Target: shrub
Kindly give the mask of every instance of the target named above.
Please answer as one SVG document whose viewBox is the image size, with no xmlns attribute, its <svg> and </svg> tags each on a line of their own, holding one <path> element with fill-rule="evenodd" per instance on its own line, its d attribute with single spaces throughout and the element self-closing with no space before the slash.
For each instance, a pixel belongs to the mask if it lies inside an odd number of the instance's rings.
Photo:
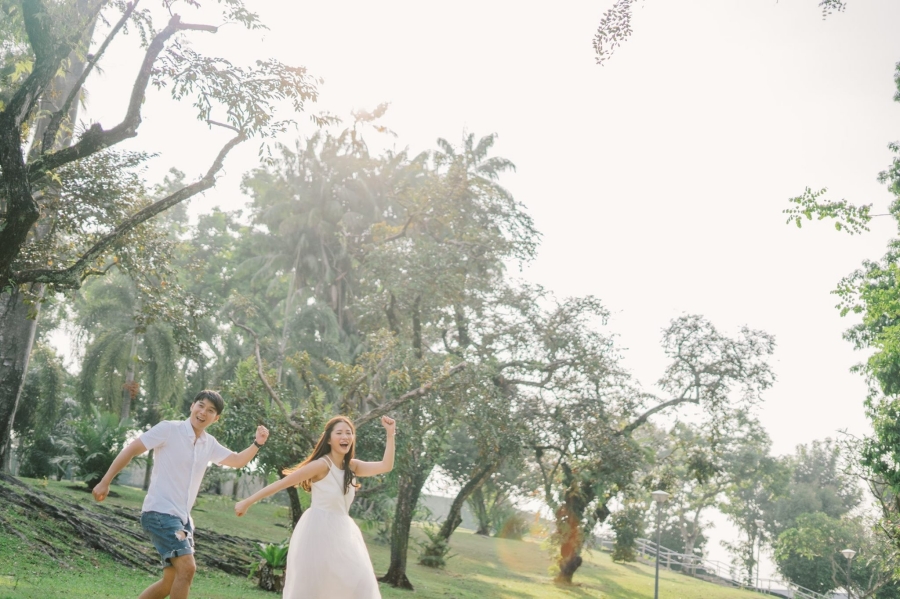
<svg viewBox="0 0 900 599">
<path fill-rule="evenodd" d="M 496 536 L 500 538 L 522 540 L 530 529 L 530 523 L 525 515 L 517 511 L 513 511 L 501 524 L 498 529 Z"/>
<path fill-rule="evenodd" d="M 261 589 L 274 592 L 279 592 L 283 590 L 288 551 L 288 541 L 278 544 L 268 544 L 260 543 L 258 548 L 253 552 L 252 557 L 260 559 L 252 564 L 248 577 L 258 576 L 258 585 Z"/>
<path fill-rule="evenodd" d="M 439 534 L 439 527 L 434 525 L 424 526 L 423 530 L 428 540 L 427 542 L 417 542 L 420 548 L 419 555 L 419 563 L 425 566 L 435 568 L 442 568 L 446 566 L 447 560 L 454 556 L 450 554 L 450 550 L 449 541 Z"/>
<path fill-rule="evenodd" d="M 88 489 L 98 484 L 124 445 L 129 427 L 129 422 L 120 423 L 118 415 L 102 412 L 95 406 L 89 414 L 70 422 L 71 428 L 64 435 L 60 445 L 65 449 L 65 455 L 55 457 L 51 462 L 62 466 L 73 465 L 77 476 L 86 482 Z"/>
<path fill-rule="evenodd" d="M 643 510 L 637 507 L 632 506 L 613 514 L 611 518 L 611 526 L 615 534 L 615 542 L 612 557 L 613 561 L 630 562 L 636 561 L 636 541 L 643 534 L 644 528 Z"/>
</svg>

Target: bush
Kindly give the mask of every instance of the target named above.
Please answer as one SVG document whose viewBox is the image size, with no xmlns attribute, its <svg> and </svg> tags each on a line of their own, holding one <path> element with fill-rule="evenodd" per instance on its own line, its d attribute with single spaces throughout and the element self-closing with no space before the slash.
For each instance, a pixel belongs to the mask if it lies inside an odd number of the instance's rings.
<svg viewBox="0 0 900 599">
<path fill-rule="evenodd" d="M 530 529 L 530 523 L 525 515 L 517 511 L 513 511 L 500 525 L 496 534 L 499 538 L 522 540 Z"/>
<path fill-rule="evenodd" d="M 612 515 L 610 524 L 615 534 L 615 541 L 612 556 L 613 561 L 622 562 L 633 562 L 637 560 L 636 547 L 636 540 L 641 537 L 644 531 L 643 510 L 635 506 L 624 509 Z"/>
<path fill-rule="evenodd" d="M 442 568 L 446 566 L 447 560 L 454 556 L 450 554 L 450 550 L 449 541 L 441 536 L 439 532 L 439 528 L 435 525 L 428 525 L 422 529 L 428 539 L 427 542 L 417 542 L 420 547 L 419 558 L 419 563 L 425 566 L 435 568 Z"/>
<path fill-rule="evenodd" d="M 129 427 L 129 423 L 120 423 L 117 414 L 105 413 L 94 407 L 89 415 L 70 422 L 72 428 L 64 434 L 61 444 L 66 453 L 53 459 L 53 463 L 64 467 L 69 464 L 73 465 L 77 476 L 86 482 L 89 489 L 98 484 L 124 445 Z"/>
<path fill-rule="evenodd" d="M 260 559 L 252 564 L 248 577 L 258 576 L 258 585 L 261 589 L 274 592 L 281 592 L 284 586 L 285 570 L 289 546 L 287 541 L 279 544 L 268 544 L 260 543 L 258 548 L 253 552 L 252 557 Z"/>
</svg>

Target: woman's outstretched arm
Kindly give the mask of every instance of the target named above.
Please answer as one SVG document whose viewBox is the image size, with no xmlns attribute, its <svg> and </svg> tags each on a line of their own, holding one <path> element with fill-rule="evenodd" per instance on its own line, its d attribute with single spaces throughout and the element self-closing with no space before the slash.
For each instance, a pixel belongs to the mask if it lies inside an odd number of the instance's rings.
<svg viewBox="0 0 900 599">
<path fill-rule="evenodd" d="M 351 461 L 351 468 L 357 477 L 366 477 L 386 473 L 391 471 L 394 463 L 395 445 L 395 420 L 384 415 L 381 421 L 386 431 L 386 445 L 383 459 L 379 462 L 367 462 L 355 459 Z"/>
<path fill-rule="evenodd" d="M 319 459 L 305 465 L 283 478 L 267 486 L 253 494 L 249 497 L 235 504 L 235 514 L 239 517 L 244 515 L 248 510 L 251 505 L 262 499 L 270 496 L 281 490 L 285 489 L 291 486 L 296 486 L 304 481 L 312 478 L 324 476 L 328 472 L 328 467 L 324 460 Z"/>
</svg>

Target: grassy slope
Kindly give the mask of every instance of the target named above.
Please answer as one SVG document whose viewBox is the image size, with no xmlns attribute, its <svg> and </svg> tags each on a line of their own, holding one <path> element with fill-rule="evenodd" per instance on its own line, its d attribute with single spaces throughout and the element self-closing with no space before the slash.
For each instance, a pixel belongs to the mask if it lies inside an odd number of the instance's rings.
<svg viewBox="0 0 900 599">
<path fill-rule="evenodd" d="M 409 577 L 417 589 L 413 594 L 382 586 L 384 598 L 460 599 L 591 598 L 620 599 L 650 599 L 653 595 L 653 569 L 641 564 L 613 564 L 607 554 L 593 553 L 576 575 L 577 586 L 561 588 L 551 584 L 548 572 L 551 561 L 549 554 L 535 543 L 486 538 L 459 531 L 451 541 L 455 555 L 446 570 L 433 570 L 415 564 L 415 551 L 410 552 Z M 34 542 L 26 542 L 0 529 L 0 599 L 35 599 L 105 597 L 134 597 L 155 579 L 150 574 L 121 566 L 100 553 L 87 551 L 68 553 L 65 565 L 57 564 L 36 548 Z M 227 534 L 279 541 L 287 537 L 287 508 L 273 504 L 258 504 L 243 520 L 233 517 L 231 501 L 220 497 L 202 497 L 193 513 L 198 530 L 197 552 L 216 550 L 202 543 L 203 528 Z M 205 599 L 270 598 L 277 596 L 257 590 L 251 581 L 202 568 L 195 579 L 191 596 Z M 754 599 L 761 595 L 714 585 L 669 572 L 661 572 L 660 595 L 669 599 Z M 121 497 L 108 499 L 108 503 L 130 507 L 139 507 L 143 492 L 125 487 L 115 487 Z M 376 573 L 385 572 L 389 559 L 389 548 L 373 542 L 366 534 Z M 91 501 L 88 494 L 68 489 L 66 483 L 50 482 L 43 490 L 68 496 L 82 502 Z M 40 481 L 29 481 L 39 487 Z M 12 513 L 3 512 L 9 520 Z"/>
</svg>

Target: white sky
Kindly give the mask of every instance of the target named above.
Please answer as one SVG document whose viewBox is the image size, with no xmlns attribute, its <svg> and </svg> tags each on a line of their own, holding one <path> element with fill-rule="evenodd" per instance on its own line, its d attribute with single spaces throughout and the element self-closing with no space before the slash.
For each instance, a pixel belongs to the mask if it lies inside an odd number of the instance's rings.
<svg viewBox="0 0 900 599">
<path fill-rule="evenodd" d="M 900 106 L 892 101 L 894 64 L 900 59 L 900 3 L 890 0 L 850 0 L 847 11 L 823 20 L 816 0 L 649 0 L 635 7 L 634 35 L 604 67 L 596 66 L 590 40 L 610 0 L 529 3 L 506 1 L 410 2 L 293 2 L 258 0 L 252 3 L 272 30 L 251 34 L 232 24 L 197 45 L 242 62 L 271 55 L 325 79 L 317 109 L 345 116 L 352 109 L 392 102 L 385 122 L 415 151 L 433 148 L 437 137 L 458 141 L 463 131 L 500 134 L 495 153 L 511 159 L 519 169 L 502 181 L 527 208 L 544 236 L 538 260 L 523 274 L 562 296 L 594 294 L 614 313 L 610 326 L 627 348 L 627 365 L 649 387 L 666 366 L 658 338 L 670 319 L 685 313 L 700 313 L 730 333 L 745 324 L 775 334 L 778 345 L 773 364 L 779 378 L 759 412 L 779 454 L 792 451 L 796 444 L 835 435 L 839 428 L 865 434 L 865 383 L 847 369 L 863 358 L 840 336 L 850 323 L 835 311 L 835 284 L 867 258 L 879 259 L 895 229 L 891 218 L 878 218 L 869 234 L 853 237 L 836 232 L 829 222 L 809 223 L 801 230 L 783 223 L 787 200 L 807 187 L 829 187 L 829 198 L 874 204 L 874 213 L 884 212 L 892 197 L 874 178 L 892 159 L 886 145 L 900 137 Z M 148 100 L 138 146 L 161 152 L 156 171 L 176 166 L 193 176 L 202 173 L 226 135 L 192 123 L 189 106 L 176 106 L 155 92 Z M 104 62 L 104 81 L 94 81 L 86 115 L 110 127 L 124 111 L 125 93 L 110 86 L 121 77 L 133 78 L 134 55 L 121 47 Z M 194 213 L 218 206 L 231 210 L 245 202 L 237 187 L 242 174 L 256 165 L 256 145 L 250 143 L 231 155 L 218 188 L 192 203 Z M 300 116 L 303 131 L 311 131 L 307 117 Z"/>
</svg>

